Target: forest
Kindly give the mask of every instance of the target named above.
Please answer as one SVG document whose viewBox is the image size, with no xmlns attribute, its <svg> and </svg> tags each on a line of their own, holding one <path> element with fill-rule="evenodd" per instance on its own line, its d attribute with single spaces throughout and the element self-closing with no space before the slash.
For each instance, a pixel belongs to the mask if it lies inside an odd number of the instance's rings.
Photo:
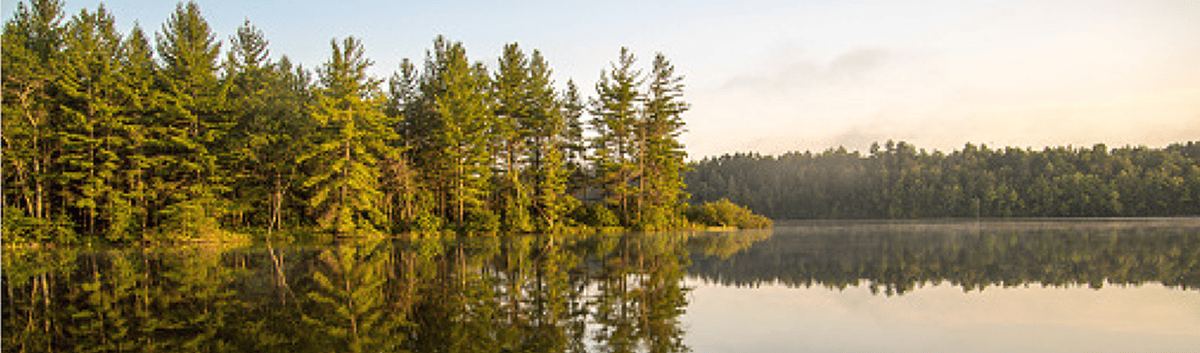
<svg viewBox="0 0 1200 353">
<path fill-rule="evenodd" d="M 894 219 L 960 217 L 1124 217 L 1200 215 L 1200 142 L 1175 143 L 1164 148 L 1126 147 L 1110 149 L 1103 144 L 1086 147 L 1048 147 L 1041 150 L 1014 148 L 993 149 L 985 145 L 966 144 L 962 149 L 946 153 L 921 149 L 908 143 L 889 141 L 882 146 L 874 143 L 866 155 L 840 148 L 817 153 L 796 152 L 775 156 L 737 154 L 705 159 L 690 164 L 684 178 L 693 203 L 727 199 L 773 219 Z"/>
<path fill-rule="evenodd" d="M 118 33 L 112 13 L 102 6 L 67 17 L 59 0 L 23 0 L 3 29 L 3 231 L 5 244 L 231 240 L 272 233 L 344 236 L 383 235 L 413 232 L 489 233 L 569 232 L 590 229 L 664 230 L 692 227 L 681 181 L 686 155 L 679 137 L 684 128 L 683 78 L 663 54 L 656 54 L 645 72 L 628 48 L 602 73 L 592 97 L 585 97 L 571 80 L 559 86 L 543 53 L 508 43 L 493 66 L 468 58 L 464 44 L 437 36 L 422 63 L 404 59 L 388 80 L 370 76 L 362 42 L 354 37 L 331 40 L 329 59 L 313 70 L 291 62 L 285 54 L 274 61 L 264 32 L 247 21 L 226 41 L 218 40 L 195 2 L 180 3 L 153 38 L 137 25 L 126 34 Z"/>
</svg>

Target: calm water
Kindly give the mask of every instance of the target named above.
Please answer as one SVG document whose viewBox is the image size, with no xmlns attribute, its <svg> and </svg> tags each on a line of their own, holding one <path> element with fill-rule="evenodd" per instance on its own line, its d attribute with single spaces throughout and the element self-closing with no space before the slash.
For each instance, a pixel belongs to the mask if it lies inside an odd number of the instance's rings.
<svg viewBox="0 0 1200 353">
<path fill-rule="evenodd" d="M 334 245 L 267 245 L 89 249 L 7 250 L 3 253 L 3 351 L 267 351 L 566 352 L 1027 351 L 1193 351 L 1200 347 L 1200 219 L 1163 219 L 1060 221 L 785 222 L 768 231 L 603 235 L 554 239 L 530 236 L 465 239 L 440 238 L 345 242 Z"/>
</svg>

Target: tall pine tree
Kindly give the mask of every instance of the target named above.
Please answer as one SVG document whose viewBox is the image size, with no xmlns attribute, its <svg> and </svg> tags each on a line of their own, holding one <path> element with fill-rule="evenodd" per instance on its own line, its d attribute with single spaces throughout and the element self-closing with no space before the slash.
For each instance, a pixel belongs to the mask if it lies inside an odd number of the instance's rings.
<svg viewBox="0 0 1200 353">
<path fill-rule="evenodd" d="M 494 78 L 495 120 L 491 135 L 495 156 L 496 190 L 504 231 L 525 232 L 532 230 L 529 209 L 532 203 L 530 186 L 522 175 L 528 167 L 531 129 L 530 123 L 533 111 L 530 89 L 529 60 L 516 43 L 512 43 L 505 46 L 498 64 L 498 70 Z"/>
<path fill-rule="evenodd" d="M 249 214 L 251 224 L 266 225 L 266 217 L 256 221 L 254 215 L 267 216 L 267 212 L 253 212 L 269 209 L 272 203 L 273 179 L 276 175 L 269 170 L 265 154 L 274 141 L 268 129 L 281 118 L 272 114 L 274 70 L 269 59 L 268 43 L 262 32 L 246 21 L 230 39 L 230 46 L 224 66 L 224 77 L 230 87 L 228 102 L 234 126 L 222 139 L 227 153 L 220 163 L 230 179 L 231 189 L 232 212 L 242 220 L 239 225 L 246 225 L 245 217 Z"/>
<path fill-rule="evenodd" d="M 17 235 L 15 229 L 7 226 L 28 217 L 31 227 L 21 230 L 39 241 L 62 242 L 73 238 L 70 221 L 57 205 L 53 180 L 59 173 L 52 169 L 56 148 L 53 144 L 54 130 L 52 123 L 58 104 L 54 86 L 58 76 L 55 64 L 60 59 L 64 32 L 62 2 L 55 0 L 33 0 L 29 6 L 20 2 L 12 19 L 5 23 L 1 56 L 3 93 L 3 147 L 5 239 L 11 239 Z"/>
<path fill-rule="evenodd" d="M 133 230 L 126 233 L 129 237 L 122 240 L 139 240 L 142 232 L 146 231 L 148 226 L 150 207 L 156 195 L 156 190 L 148 187 L 150 178 L 151 156 L 147 152 L 148 135 L 147 127 L 152 126 L 158 107 L 157 100 L 159 95 L 155 85 L 155 78 L 158 68 L 154 59 L 153 48 L 142 29 L 136 25 L 122 42 L 121 57 L 121 95 L 122 115 L 128 123 L 127 127 L 128 147 L 124 154 L 121 176 L 122 184 L 130 203 Z"/>
<path fill-rule="evenodd" d="M 231 47 L 225 66 L 227 79 L 230 85 L 229 100 L 235 125 L 224 142 L 228 152 L 223 164 L 232 180 L 233 209 L 241 225 L 263 227 L 271 231 L 281 226 L 285 199 L 290 199 L 292 187 L 300 171 L 295 161 L 304 147 L 304 139 L 311 125 L 307 108 L 311 98 L 309 74 L 302 67 L 295 67 L 285 55 L 277 64 L 269 60 L 268 42 L 262 32 L 247 21 L 231 39 Z"/>
<path fill-rule="evenodd" d="M 679 141 L 684 125 L 681 115 L 689 109 L 689 105 L 682 101 L 683 88 L 682 77 L 674 74 L 674 66 L 659 52 L 653 61 L 641 119 L 638 128 L 641 156 L 639 163 L 643 171 L 639 184 L 644 202 L 642 213 L 642 228 L 651 229 L 666 229 L 681 226 L 682 216 L 678 207 L 685 196 L 682 175 L 686 167 L 684 145 Z"/>
<path fill-rule="evenodd" d="M 563 149 L 566 167 L 568 171 L 567 193 L 579 199 L 583 199 L 587 190 L 588 174 L 586 167 L 587 163 L 587 142 L 584 137 L 584 123 L 582 119 L 587 107 L 574 82 L 569 80 L 566 88 L 562 95 L 561 105 L 564 126 L 561 132 L 564 144 Z"/>
<path fill-rule="evenodd" d="M 635 58 L 628 48 L 622 48 L 618 62 L 614 64 L 609 71 L 602 72 L 600 80 L 596 85 L 597 95 L 590 103 L 593 118 L 589 123 L 596 135 L 590 138 L 595 176 L 600 187 L 603 201 L 608 205 L 617 209 L 622 222 L 626 225 L 635 225 L 639 197 L 636 180 L 638 169 L 638 153 L 637 136 L 639 105 L 642 95 L 639 90 L 642 78 L 641 72 L 633 67 Z"/>
<path fill-rule="evenodd" d="M 123 167 L 121 157 L 126 151 L 128 143 L 127 132 L 130 121 L 122 114 L 120 64 L 121 37 L 116 32 L 112 16 L 101 6 L 96 12 L 82 11 L 68 25 L 62 59 L 56 62 L 60 78 L 55 81 L 57 90 L 61 95 L 55 137 L 60 152 L 55 161 L 64 198 L 75 219 L 81 220 L 81 232 L 90 238 L 112 233 L 114 239 L 122 239 L 130 224 L 132 212 L 125 194 L 119 187 L 118 175 Z"/>
<path fill-rule="evenodd" d="M 489 167 L 492 158 L 488 135 L 492 128 L 493 119 L 488 102 L 489 79 L 486 70 L 480 64 L 472 65 L 466 55 L 465 47 L 459 42 L 451 43 L 443 37 L 437 37 L 426 64 L 426 77 L 422 86 L 422 94 L 428 102 L 429 111 L 423 125 L 428 127 L 428 142 L 419 150 L 427 178 L 437 194 L 439 213 L 460 231 L 490 231 L 498 228 L 498 220 L 488 207 L 487 199 L 490 188 L 491 171 Z"/>
<path fill-rule="evenodd" d="M 529 116 L 525 125 L 530 146 L 527 158 L 529 182 L 533 190 L 533 206 L 539 230 L 552 231 L 560 226 L 561 220 L 572 205 L 566 195 L 568 172 L 565 164 L 567 141 L 564 137 L 567 126 L 560 101 L 554 88 L 549 65 L 539 51 L 535 50 L 531 56 L 527 89 L 529 105 Z"/>
<path fill-rule="evenodd" d="M 226 105 L 227 88 L 217 77 L 220 46 L 195 1 L 177 5 L 175 11 L 157 35 L 157 50 L 163 65 L 158 76 L 158 86 L 161 91 L 160 110 L 156 118 L 148 128 L 148 147 L 154 172 L 153 186 L 159 191 L 158 223 L 165 235 L 186 239 L 221 236 L 220 220 L 229 208 L 223 194 L 227 191 L 226 180 L 219 162 L 226 152 L 219 143 L 223 141 L 231 125 Z"/>
<path fill-rule="evenodd" d="M 374 234 L 389 224 L 380 206 L 383 196 L 379 186 L 380 172 L 378 166 L 379 161 L 386 158 L 399 159 L 399 153 L 391 143 L 397 136 L 382 111 L 383 98 L 379 91 L 380 81 L 369 77 L 366 70 L 373 63 L 365 58 L 362 42 L 350 36 L 339 43 L 332 40 L 332 57 L 318 72 L 320 85 L 312 111 L 317 127 L 310 142 L 313 146 L 300 160 L 308 165 L 311 174 L 303 184 L 313 192 L 308 204 L 316 214 L 321 229 L 331 231 L 337 235 Z"/>
<path fill-rule="evenodd" d="M 424 231 L 435 231 L 441 229 L 442 219 L 434 214 L 435 199 L 427 184 L 420 179 L 414 147 L 427 143 L 422 123 L 429 121 L 421 90 L 422 78 L 412 63 L 405 58 L 399 66 L 399 71 L 389 79 L 388 100 L 385 112 L 393 123 L 400 137 L 395 146 L 404 150 L 399 159 L 387 161 L 385 168 L 385 189 L 389 216 L 397 226 L 397 230 Z"/>
</svg>

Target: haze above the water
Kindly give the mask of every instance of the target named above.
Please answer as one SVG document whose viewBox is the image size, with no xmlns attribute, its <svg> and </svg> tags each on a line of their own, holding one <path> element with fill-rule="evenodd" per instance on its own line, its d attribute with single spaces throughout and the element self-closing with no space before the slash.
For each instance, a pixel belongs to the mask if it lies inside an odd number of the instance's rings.
<svg viewBox="0 0 1200 353">
<path fill-rule="evenodd" d="M 664 52 L 687 78 L 686 100 L 693 104 L 684 141 L 692 158 L 744 151 L 775 154 L 796 150 L 822 150 L 840 145 L 864 152 L 872 141 L 905 140 L 925 149 L 956 150 L 967 142 L 1038 148 L 1049 145 L 1145 145 L 1153 147 L 1200 138 L 1200 1 L 919 1 L 915 2 L 885 1 L 624 1 L 587 3 L 535 1 L 507 2 L 234 1 L 200 0 L 201 9 L 223 43 L 245 19 L 264 30 L 274 57 L 284 54 L 312 69 L 327 59 L 330 39 L 355 36 L 363 39 L 376 76 L 386 79 L 404 57 L 420 62 L 435 35 L 444 34 L 467 45 L 471 58 L 493 66 L 504 43 L 519 42 L 525 50 L 540 49 L 551 63 L 559 85 L 571 78 L 590 96 L 600 71 L 616 59 L 620 46 L 630 46 L 645 68 L 656 51 Z M 149 32 L 157 32 L 176 6 L 173 1 L 104 1 L 124 33 L 136 22 Z M 95 0 L 67 0 L 68 15 L 98 6 Z M 3 18 L 11 19 L 17 0 L 3 0 Z"/>
</svg>

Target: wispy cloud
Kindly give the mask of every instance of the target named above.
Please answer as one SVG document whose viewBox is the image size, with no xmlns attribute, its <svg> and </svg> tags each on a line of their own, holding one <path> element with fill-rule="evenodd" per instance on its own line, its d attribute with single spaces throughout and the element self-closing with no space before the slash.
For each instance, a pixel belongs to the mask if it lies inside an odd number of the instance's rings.
<svg viewBox="0 0 1200 353">
<path fill-rule="evenodd" d="M 789 45 L 777 48 L 768 61 L 756 64 L 754 68 L 738 74 L 727 80 L 719 89 L 723 91 L 750 91 L 760 94 L 787 94 L 808 88 L 844 84 L 852 84 L 868 82 L 872 72 L 885 65 L 892 56 L 885 48 L 857 48 L 841 54 L 827 63 L 818 62 L 815 58 L 805 55 L 803 51 Z"/>
</svg>

